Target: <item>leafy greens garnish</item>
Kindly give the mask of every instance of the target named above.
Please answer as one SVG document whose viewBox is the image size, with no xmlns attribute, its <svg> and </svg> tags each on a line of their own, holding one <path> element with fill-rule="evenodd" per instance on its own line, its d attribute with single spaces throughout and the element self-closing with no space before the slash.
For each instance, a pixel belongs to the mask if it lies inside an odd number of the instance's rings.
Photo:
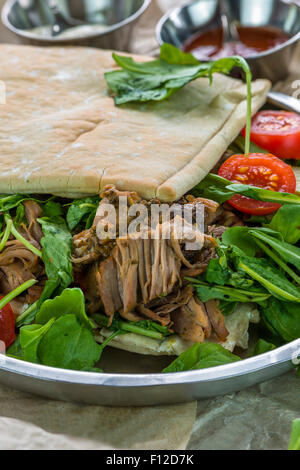
<svg viewBox="0 0 300 470">
<path fill-rule="evenodd" d="M 42 249 L 42 258 L 44 263 L 47 276 L 47 280 L 42 295 L 38 301 L 30 306 L 17 320 L 17 325 L 20 326 L 26 324 L 31 323 L 45 300 L 49 299 L 57 290 L 61 292 L 73 282 L 73 269 L 71 260 L 72 248 L 72 236 L 67 227 L 66 223 L 62 217 L 56 217 L 52 219 L 46 218 L 38 220 L 42 227 L 44 236 L 41 241 Z"/>
<path fill-rule="evenodd" d="M 21 354 L 21 358 L 27 361 L 55 367 L 72 369 L 77 370 L 89 370 L 100 371 L 94 368 L 95 363 L 99 360 L 105 345 L 99 346 L 96 342 L 92 330 L 94 326 L 92 322 L 86 315 L 85 308 L 84 295 L 80 289 L 75 288 L 73 289 L 65 289 L 60 296 L 44 302 L 36 317 L 36 323 L 21 327 L 20 332 L 20 352 L 16 351 L 15 354 Z M 13 354 L 13 348 L 8 353 Z"/>
<path fill-rule="evenodd" d="M 249 65 L 242 57 L 236 56 L 220 59 L 216 61 L 204 62 L 200 62 L 191 54 L 186 54 L 174 46 L 169 44 L 162 44 L 159 59 L 142 63 L 135 62 L 132 58 L 113 54 L 114 59 L 121 69 L 106 73 L 105 76 L 108 86 L 115 96 L 115 101 L 116 105 L 120 105 L 133 102 L 161 101 L 171 97 L 175 93 L 189 83 L 201 77 L 208 77 L 212 83 L 213 73 L 220 73 L 229 74 L 235 66 L 242 69 L 246 74 L 248 94 L 247 132 L 245 153 L 248 154 L 250 149 L 251 105 L 251 83 L 252 77 Z"/>
<path fill-rule="evenodd" d="M 300 197 L 296 194 L 277 192 L 243 184 L 232 184 L 232 182 L 214 174 L 209 174 L 206 178 L 195 187 L 192 192 L 196 196 L 201 196 L 212 199 L 222 204 L 230 199 L 234 195 L 239 194 L 257 200 L 265 202 L 272 202 L 284 205 L 300 205 Z"/>
<path fill-rule="evenodd" d="M 183 353 L 166 368 L 162 371 L 166 373 L 188 371 L 215 367 L 236 362 L 241 360 L 240 358 L 218 344 L 208 343 L 198 344 L 193 345 L 193 346 Z"/>
<path fill-rule="evenodd" d="M 96 214 L 99 205 L 100 199 L 98 195 L 94 197 L 90 197 L 82 199 L 76 200 L 71 204 L 68 210 L 67 217 L 67 224 L 71 232 L 82 222 L 86 223 L 84 224 L 86 229 L 90 228 L 92 224 Z"/>
<path fill-rule="evenodd" d="M 290 438 L 289 450 L 300 450 L 300 419 L 295 419 L 292 426 L 291 440 Z"/>
<path fill-rule="evenodd" d="M 111 325 L 109 328 L 114 331 L 118 331 L 137 334 L 143 336 L 149 337 L 154 339 L 163 340 L 165 337 L 170 335 L 168 328 L 162 326 L 152 321 L 148 320 L 138 322 L 124 321 L 119 318 L 116 315 Z M 99 314 L 95 314 L 92 318 L 99 326 L 104 327 L 108 327 L 109 320 L 107 316 Z"/>
</svg>

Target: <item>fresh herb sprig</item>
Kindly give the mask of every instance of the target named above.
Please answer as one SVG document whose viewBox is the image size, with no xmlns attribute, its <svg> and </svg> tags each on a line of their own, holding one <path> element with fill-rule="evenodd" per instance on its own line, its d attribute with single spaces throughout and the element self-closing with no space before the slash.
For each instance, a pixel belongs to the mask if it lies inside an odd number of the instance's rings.
<svg viewBox="0 0 300 470">
<path fill-rule="evenodd" d="M 214 73 L 230 74 L 234 67 L 238 67 L 242 69 L 246 75 L 247 89 L 247 118 L 245 148 L 245 155 L 249 154 L 250 150 L 251 114 L 252 97 L 251 92 L 251 86 L 252 76 L 250 68 L 245 59 L 239 56 L 224 58 L 215 61 L 203 62 L 198 61 L 192 54 L 187 54 L 170 44 L 162 44 L 159 59 L 142 63 L 134 61 L 132 58 L 113 54 L 114 59 L 121 69 L 106 73 L 105 77 L 109 88 L 115 96 L 115 104 L 120 105 L 135 102 L 161 101 L 166 100 L 189 83 L 201 77 L 208 77 L 212 83 Z"/>
</svg>

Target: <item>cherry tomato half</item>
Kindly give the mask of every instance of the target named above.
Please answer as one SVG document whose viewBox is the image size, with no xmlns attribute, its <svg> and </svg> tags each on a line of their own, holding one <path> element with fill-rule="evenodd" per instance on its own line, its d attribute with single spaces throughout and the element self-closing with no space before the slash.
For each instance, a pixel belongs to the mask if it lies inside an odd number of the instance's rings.
<svg viewBox="0 0 300 470">
<path fill-rule="evenodd" d="M 249 156 L 243 155 L 235 155 L 226 160 L 219 170 L 219 175 L 235 183 L 242 184 L 246 184 L 274 191 L 281 192 L 295 193 L 296 189 L 296 177 L 291 167 L 287 164 L 273 155 L 259 154 L 249 154 Z M 279 204 L 266 202 L 257 201 L 241 195 L 234 195 L 228 202 L 236 209 L 246 214 L 259 215 L 265 215 L 273 213 L 281 207 Z"/>
<path fill-rule="evenodd" d="M 15 334 L 15 318 L 14 313 L 9 303 L 5 307 L 0 310 L 0 340 L 4 342 L 7 349 L 13 342 L 14 342 L 16 337 Z M 0 297 L 1 300 L 4 297 Z"/>
<path fill-rule="evenodd" d="M 292 112 L 280 111 L 261 111 L 256 114 L 252 120 L 251 135 L 251 141 L 281 159 L 300 159 L 300 115 Z M 246 132 L 245 128 L 241 133 L 245 137 Z"/>
</svg>

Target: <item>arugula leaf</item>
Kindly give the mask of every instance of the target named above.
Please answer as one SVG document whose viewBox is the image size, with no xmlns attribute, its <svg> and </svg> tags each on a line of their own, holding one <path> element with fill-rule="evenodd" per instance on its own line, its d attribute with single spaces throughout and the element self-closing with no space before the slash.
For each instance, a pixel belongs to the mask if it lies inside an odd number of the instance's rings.
<svg viewBox="0 0 300 470">
<path fill-rule="evenodd" d="M 115 331 L 119 331 L 128 333 L 132 333 L 160 340 L 165 339 L 163 338 L 171 335 L 167 327 L 164 327 L 154 322 L 147 320 L 140 322 L 133 322 L 120 320 L 119 318 L 115 317 L 112 324 L 109 328 Z M 99 326 L 104 327 L 108 327 L 109 320 L 107 316 L 99 314 L 95 314 L 92 318 Z"/>
<path fill-rule="evenodd" d="M 201 301 L 205 303 L 210 300 L 223 300 L 229 302 L 254 303 L 262 303 L 270 297 L 270 295 L 267 291 L 258 288 L 252 287 L 246 290 L 224 286 L 214 285 L 209 284 L 193 278 L 186 277 L 185 279 L 190 282 L 194 286 L 199 297 Z"/>
<path fill-rule="evenodd" d="M 69 208 L 67 215 L 67 222 L 68 226 L 71 231 L 75 229 L 79 224 L 81 222 L 84 220 L 86 221 L 86 229 L 90 228 L 91 224 L 91 218 L 94 219 L 99 205 L 100 200 L 99 196 L 95 196 L 77 200 L 74 201 Z"/>
<path fill-rule="evenodd" d="M 57 319 L 46 334 L 42 338 L 38 346 L 37 354 L 41 364 L 53 367 L 75 370 L 88 370 L 93 367 L 95 363 L 99 360 L 101 353 L 101 347 L 97 344 L 91 331 L 79 323 L 75 315 L 68 314 Z"/>
<path fill-rule="evenodd" d="M 40 219 L 38 220 L 42 227 L 44 235 L 41 241 L 42 249 L 42 258 L 45 265 L 46 273 L 49 280 L 54 280 L 60 285 L 61 289 L 68 287 L 73 281 L 71 257 L 72 249 L 72 236 L 64 223 L 55 223 L 47 219 Z"/>
<path fill-rule="evenodd" d="M 212 199 L 222 204 L 230 199 L 234 195 L 239 194 L 257 200 L 265 202 L 272 202 L 284 205 L 300 205 L 300 197 L 296 194 L 277 192 L 248 185 L 239 184 L 235 184 L 217 175 L 210 174 L 192 190 L 192 194 L 196 196 L 201 196 Z"/>
<path fill-rule="evenodd" d="M 263 225 L 281 233 L 285 241 L 293 245 L 297 243 L 300 239 L 300 206 L 294 205 L 285 205 L 280 208 L 274 216 L 272 220 L 269 224 Z"/>
<path fill-rule="evenodd" d="M 300 450 L 300 419 L 297 419 L 293 421 L 291 437 L 288 450 L 294 450 L 292 451 L 299 450 Z"/>
<path fill-rule="evenodd" d="M 251 277 L 259 283 L 271 293 L 272 295 L 281 300 L 293 302 L 300 302 L 300 290 L 296 287 L 275 267 L 266 259 L 262 259 L 246 257 L 242 257 L 238 263 L 238 267 L 246 272 Z"/>
<path fill-rule="evenodd" d="M 246 61 L 242 58 L 238 56 L 231 57 L 209 62 L 201 63 L 190 54 L 185 53 L 170 44 L 165 44 L 161 47 L 160 58 L 155 60 L 142 63 L 135 62 L 132 58 L 118 55 L 114 53 L 113 57 L 116 63 L 120 66 L 121 70 L 106 73 L 105 78 L 109 87 L 115 95 L 115 103 L 119 105 L 131 102 L 142 101 L 161 101 L 168 98 L 173 94 L 190 82 L 200 77 L 209 77 L 212 81 L 212 75 L 217 72 L 229 74 L 235 66 L 241 67 L 246 73 L 251 88 L 251 74 L 250 69 Z M 250 105 L 251 103 L 251 92 L 250 94 Z"/>
<path fill-rule="evenodd" d="M 202 369 L 214 367 L 240 361 L 241 359 L 218 344 L 210 343 L 198 344 L 193 345 L 193 346 L 183 353 L 166 368 L 163 371 L 163 373 L 180 372 L 185 371 Z"/>
<path fill-rule="evenodd" d="M 31 197 L 27 195 L 16 194 L 14 195 L 8 195 L 10 196 L 4 195 L 0 196 L 0 212 L 7 212 L 19 206 L 23 201 L 32 199 Z"/>
<path fill-rule="evenodd" d="M 47 202 L 46 203 L 43 208 L 43 217 L 45 218 L 56 219 L 64 216 L 64 213 L 62 205 L 58 202 L 56 202 L 52 200 L 51 200 Z"/>
<path fill-rule="evenodd" d="M 23 326 L 20 330 L 20 344 L 22 352 L 22 359 L 29 362 L 35 363 L 39 363 L 38 354 L 38 347 L 41 340 L 49 330 L 52 326 L 55 321 L 54 317 L 47 324 L 43 325 L 34 324 L 26 326 Z"/>
<path fill-rule="evenodd" d="M 239 288 L 244 289 L 248 289 L 252 287 L 254 283 L 253 280 L 245 278 L 245 273 L 241 271 L 235 273 L 227 264 L 226 268 L 222 267 L 220 263 L 220 259 L 211 259 L 208 265 L 207 270 L 205 275 L 206 281 L 211 284 L 215 284 L 223 286 L 228 285 Z"/>
<path fill-rule="evenodd" d="M 277 346 L 262 339 L 259 339 L 255 346 L 253 354 L 253 356 L 257 356 L 276 349 L 277 347 Z"/>
<path fill-rule="evenodd" d="M 230 272 L 228 268 L 223 268 L 220 263 L 219 259 L 213 258 L 215 259 L 211 259 L 208 265 L 205 276 L 207 282 L 210 283 L 215 283 L 223 286 L 228 283 L 228 282 L 230 278 Z"/>
<path fill-rule="evenodd" d="M 18 335 L 15 340 L 13 344 L 7 349 L 6 354 L 7 356 L 18 359 L 23 359 L 22 356 L 22 350 L 20 342 L 20 335 Z"/>
<path fill-rule="evenodd" d="M 300 204 L 300 197 L 295 194 L 286 193 L 282 192 L 277 192 L 256 187 L 248 185 L 238 184 L 229 184 L 226 188 L 229 192 L 233 192 L 235 194 L 239 194 L 257 200 L 265 202 L 272 202 L 277 203 L 282 205 L 289 204 Z"/>
<path fill-rule="evenodd" d="M 273 335 L 280 337 L 286 342 L 290 342 L 300 338 L 300 312 L 299 303 L 283 302 L 273 297 L 268 300 L 267 305 L 260 308 L 261 315 L 266 325 Z"/>
<path fill-rule="evenodd" d="M 296 267 L 300 272 L 300 248 L 285 242 L 276 239 L 271 236 L 260 230 L 250 230 L 250 234 L 269 245 L 274 250 L 282 257 L 284 261 L 289 263 Z"/>
<path fill-rule="evenodd" d="M 42 258 L 44 263 L 47 276 L 47 280 L 42 294 L 39 300 L 28 308 L 17 320 L 17 326 L 20 326 L 31 323 L 45 300 L 50 299 L 58 288 L 61 292 L 73 282 L 73 269 L 71 259 L 73 241 L 72 236 L 67 227 L 63 219 L 58 217 L 56 223 L 50 219 L 37 219 L 42 227 L 44 235 L 41 241 L 42 248 Z"/>
<path fill-rule="evenodd" d="M 58 296 L 53 299 L 45 301 L 42 305 L 36 317 L 36 322 L 43 325 L 47 323 L 50 319 L 54 318 L 58 318 L 64 315 L 70 314 L 74 314 L 80 323 L 84 325 L 89 329 L 94 329 L 94 324 L 88 317 L 86 313 L 85 306 L 85 300 L 84 295 L 81 289 L 77 288 L 73 288 L 71 289 L 66 289 Z"/>
<path fill-rule="evenodd" d="M 32 200 L 38 203 L 39 204 L 44 204 L 48 201 L 52 199 L 53 197 L 47 199 L 43 198 L 39 199 L 40 198 L 35 198 L 29 195 L 19 194 L 15 194 L 13 195 L 0 195 L 0 212 L 7 212 L 13 209 L 18 208 L 23 201 Z"/>
<path fill-rule="evenodd" d="M 253 239 L 249 234 L 249 227 L 234 227 L 227 229 L 224 233 L 222 237 L 222 243 L 229 247 L 236 247 L 248 256 L 250 257 L 254 257 L 258 250 L 256 243 Z"/>
</svg>

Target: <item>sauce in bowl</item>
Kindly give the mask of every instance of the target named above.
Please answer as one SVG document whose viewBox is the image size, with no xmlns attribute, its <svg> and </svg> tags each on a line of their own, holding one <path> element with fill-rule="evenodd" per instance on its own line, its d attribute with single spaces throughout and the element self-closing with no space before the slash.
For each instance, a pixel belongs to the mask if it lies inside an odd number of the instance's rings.
<svg viewBox="0 0 300 470">
<path fill-rule="evenodd" d="M 250 57 L 273 48 L 288 41 L 289 37 L 285 32 L 280 29 L 269 27 L 247 27 L 241 26 L 237 28 L 241 40 L 237 42 L 231 42 L 223 44 L 223 30 L 220 28 L 197 34 L 185 42 L 183 49 L 186 52 L 191 52 L 198 60 L 213 60 L 234 55 L 239 55 L 246 58 Z"/>
</svg>

